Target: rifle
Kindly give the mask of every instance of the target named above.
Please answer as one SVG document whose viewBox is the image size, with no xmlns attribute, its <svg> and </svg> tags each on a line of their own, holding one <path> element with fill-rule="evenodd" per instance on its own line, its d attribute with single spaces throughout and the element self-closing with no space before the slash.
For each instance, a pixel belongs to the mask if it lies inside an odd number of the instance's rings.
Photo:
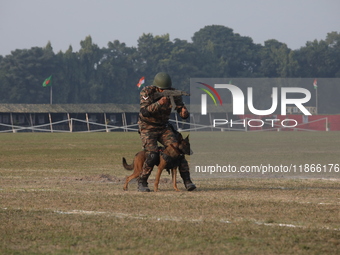
<svg viewBox="0 0 340 255">
<path fill-rule="evenodd" d="M 167 97 L 170 98 L 171 103 L 172 107 L 172 110 L 174 110 L 176 106 L 174 99 L 174 97 L 179 96 L 190 96 L 190 94 L 184 91 L 178 90 L 165 90 L 162 92 L 158 92 L 154 93 L 154 100 L 158 100 L 163 97 Z"/>
</svg>

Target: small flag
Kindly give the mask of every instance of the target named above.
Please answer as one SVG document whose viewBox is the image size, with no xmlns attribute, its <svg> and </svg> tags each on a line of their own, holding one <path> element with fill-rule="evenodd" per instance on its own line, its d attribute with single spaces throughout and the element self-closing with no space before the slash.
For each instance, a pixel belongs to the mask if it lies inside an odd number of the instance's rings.
<svg viewBox="0 0 340 255">
<path fill-rule="evenodd" d="M 145 82 L 145 78 L 143 77 L 141 78 L 140 79 L 137 85 L 138 89 L 140 89 Z"/>
<path fill-rule="evenodd" d="M 46 79 L 45 80 L 42 85 L 44 87 L 51 86 L 52 84 L 52 75 L 50 76 Z"/>
<path fill-rule="evenodd" d="M 315 90 L 316 88 L 317 90 L 317 79 L 314 79 L 313 85 Z"/>
</svg>

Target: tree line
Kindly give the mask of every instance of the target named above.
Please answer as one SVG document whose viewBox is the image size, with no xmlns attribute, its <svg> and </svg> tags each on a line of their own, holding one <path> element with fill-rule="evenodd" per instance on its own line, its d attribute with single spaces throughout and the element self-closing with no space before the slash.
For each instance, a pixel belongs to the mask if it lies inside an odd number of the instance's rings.
<svg viewBox="0 0 340 255">
<path fill-rule="evenodd" d="M 161 71 L 167 72 L 171 75 L 174 87 L 188 91 L 190 77 L 212 78 L 245 77 L 296 78 L 314 77 L 319 78 L 325 77 L 332 78 L 340 77 L 340 32 L 329 32 L 324 40 L 307 41 L 306 45 L 296 50 L 291 50 L 286 44 L 273 39 L 265 41 L 263 45 L 254 43 L 252 39 L 234 32 L 231 28 L 219 25 L 213 25 L 205 27 L 194 33 L 191 42 L 177 38 L 171 41 L 168 34 L 157 36 L 150 34 L 144 34 L 139 37 L 137 47 L 128 47 L 118 40 L 108 42 L 107 47 L 101 48 L 92 42 L 92 37 L 88 36 L 80 42 L 81 49 L 75 53 L 70 45 L 68 51 L 54 53 L 51 41 L 44 47 L 34 47 L 30 49 L 19 49 L 12 51 L 10 55 L 0 57 L 0 103 L 49 103 L 49 89 L 42 87 L 43 81 L 52 74 L 53 98 L 53 103 L 139 103 L 139 94 L 136 85 L 143 75 L 146 79 L 146 85 L 151 84 L 155 74 Z"/>
</svg>

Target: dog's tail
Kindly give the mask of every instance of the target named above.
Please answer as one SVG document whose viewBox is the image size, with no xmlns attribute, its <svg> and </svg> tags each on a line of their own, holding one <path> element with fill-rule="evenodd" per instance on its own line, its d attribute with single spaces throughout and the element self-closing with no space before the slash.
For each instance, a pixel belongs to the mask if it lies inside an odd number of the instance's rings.
<svg viewBox="0 0 340 255">
<path fill-rule="evenodd" d="M 126 160 L 123 156 L 122 161 L 123 165 L 126 170 L 133 170 L 134 168 L 134 162 L 130 165 L 128 165 Z"/>
</svg>

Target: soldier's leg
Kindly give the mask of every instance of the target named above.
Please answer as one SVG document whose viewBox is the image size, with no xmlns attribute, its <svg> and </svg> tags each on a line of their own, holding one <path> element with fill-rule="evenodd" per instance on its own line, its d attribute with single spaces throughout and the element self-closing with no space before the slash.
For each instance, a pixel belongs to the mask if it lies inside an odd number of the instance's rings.
<svg viewBox="0 0 340 255">
<path fill-rule="evenodd" d="M 178 147 L 178 142 L 176 134 L 174 132 L 172 127 L 170 126 L 167 127 L 161 131 L 159 138 L 159 142 L 165 146 L 166 147 L 170 145 L 171 144 L 176 144 Z"/>
<path fill-rule="evenodd" d="M 153 169 L 154 165 L 158 165 L 159 163 L 159 156 L 157 142 L 157 133 L 151 132 L 147 130 L 140 130 L 140 135 L 144 149 L 146 150 L 146 159 L 143 165 L 142 171 L 138 180 L 138 191 L 145 192 L 149 192 L 150 190 L 148 187 L 148 183 L 147 181 Z"/>
<path fill-rule="evenodd" d="M 188 163 L 184 156 L 183 157 L 180 162 L 179 169 L 180 175 L 183 180 L 185 187 L 188 191 L 192 191 L 192 190 L 196 189 L 196 187 L 194 183 L 192 183 L 190 176 L 189 167 Z"/>
</svg>

